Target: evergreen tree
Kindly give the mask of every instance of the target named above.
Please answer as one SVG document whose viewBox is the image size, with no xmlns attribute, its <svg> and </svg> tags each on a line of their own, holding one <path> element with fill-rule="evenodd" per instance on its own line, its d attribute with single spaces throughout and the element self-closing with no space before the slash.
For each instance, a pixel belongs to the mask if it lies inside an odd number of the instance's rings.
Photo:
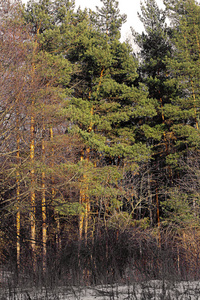
<svg viewBox="0 0 200 300">
<path fill-rule="evenodd" d="M 142 124 L 141 119 L 155 115 L 155 111 L 153 102 L 147 98 L 147 93 L 141 88 L 134 87 L 134 83 L 137 76 L 136 71 L 137 63 L 132 54 L 132 49 L 126 43 L 122 43 L 118 40 L 119 36 L 115 31 L 110 31 L 109 35 L 96 28 L 96 24 L 92 23 L 86 12 L 79 11 L 72 16 L 74 21 L 70 22 L 66 19 L 60 24 L 53 29 L 46 29 L 42 34 L 41 41 L 43 48 L 54 53 L 60 53 L 73 64 L 74 71 L 72 75 L 70 84 L 72 91 L 73 98 L 69 98 L 66 102 L 66 108 L 64 112 L 71 122 L 71 127 L 70 131 L 78 133 L 82 138 L 85 144 L 85 150 L 81 156 L 80 159 L 86 162 L 92 162 L 101 169 L 91 167 L 91 163 L 89 169 L 83 166 L 83 177 L 90 181 L 88 193 L 94 194 L 94 190 L 98 191 L 98 185 L 102 187 L 102 182 L 95 181 L 91 178 L 96 178 L 98 171 L 102 174 L 101 168 L 110 163 L 110 169 L 106 167 L 107 172 L 118 170 L 120 176 L 121 171 L 119 167 L 125 165 L 125 160 L 128 167 L 135 165 L 141 161 L 145 161 L 150 154 L 150 150 L 143 144 L 142 127 L 138 128 L 138 124 Z M 121 17 L 117 11 L 115 15 L 115 21 L 120 20 L 117 24 L 121 24 Z M 113 188 L 113 202 L 116 197 L 117 187 Z M 115 28 L 119 32 L 120 27 L 119 25 Z M 105 198 L 110 198 L 110 191 Z M 96 193 L 96 198 L 100 197 Z M 90 199 L 91 203 L 95 200 Z M 91 13 L 91 17 L 95 16 Z"/>
<path fill-rule="evenodd" d="M 169 75 L 165 58 L 173 56 L 172 46 L 170 41 L 172 33 L 172 30 L 166 25 L 166 12 L 159 8 L 155 0 L 147 0 L 141 6 L 141 14 L 138 15 L 144 26 L 145 30 L 141 35 L 132 30 L 136 42 L 140 48 L 139 59 L 140 57 L 140 64 L 138 69 L 139 75 L 138 82 L 146 83 L 149 93 L 148 97 L 153 98 L 156 111 L 156 115 L 150 119 L 145 119 L 142 128 L 144 132 L 146 143 L 151 145 L 153 148 L 153 160 L 149 160 L 149 167 L 152 180 L 151 191 L 155 196 L 154 201 L 157 209 L 153 211 L 158 215 L 156 217 L 158 224 L 160 219 L 159 212 L 159 202 L 162 197 L 162 193 L 160 186 L 164 185 L 167 187 L 172 181 L 172 171 L 167 162 L 167 158 L 173 150 L 174 138 L 170 128 L 171 120 L 164 114 L 164 108 L 166 104 L 171 102 L 171 98 L 176 92 L 176 85 L 167 83 Z M 158 192 L 160 196 L 158 198 Z"/>
<path fill-rule="evenodd" d="M 175 50 L 172 58 L 168 62 L 169 72 L 172 79 L 169 80 L 169 84 L 175 82 L 179 90 L 179 94 L 177 97 L 173 97 L 171 105 L 166 105 L 164 108 L 165 114 L 171 118 L 172 122 L 171 127 L 176 137 L 176 148 L 180 155 L 183 151 L 189 148 L 198 149 L 199 145 L 199 126 L 198 122 L 199 118 L 199 75 L 199 67 L 198 69 L 200 55 L 199 38 L 199 5 L 192 1 L 181 1 L 180 4 L 182 4 L 184 8 L 179 15 L 179 25 L 173 40 Z M 176 12 L 176 5 L 174 9 Z"/>
<path fill-rule="evenodd" d="M 155 256 L 149 257 L 145 247 L 153 243 L 153 252 L 157 247 L 160 258 L 169 237 L 171 250 L 178 263 L 177 268 L 179 273 L 182 258 L 191 269 L 193 261 L 198 259 L 198 251 L 192 257 L 191 252 L 196 250 L 193 238 L 199 236 L 199 98 L 199 5 L 192 1 L 165 1 L 168 11 L 161 11 L 154 0 L 146 0 L 142 5 L 140 18 L 146 31 L 141 34 L 133 33 L 141 52 L 138 61 L 129 44 L 120 42 L 120 28 L 126 17 L 120 14 L 117 1 L 103 1 L 103 7 L 93 11 L 74 9 L 75 2 L 67 0 L 31 0 L 21 16 L 22 7 L 7 1 L 0 1 L 1 46 L 0 59 L 0 122 L 1 126 L 0 163 L 0 194 L 1 198 L 0 247 L 1 254 L 16 258 L 17 270 L 31 266 L 35 273 L 42 256 L 41 269 L 45 278 L 54 267 L 61 274 L 64 269 L 75 271 L 78 277 L 91 282 L 98 281 L 99 269 L 105 279 L 117 272 L 122 276 L 128 257 L 135 258 L 135 266 L 153 273 Z M 170 29 L 166 24 L 167 12 L 173 21 Z M 129 238 L 124 248 L 124 236 Z M 120 251 L 127 253 L 125 260 Z"/>
<path fill-rule="evenodd" d="M 118 173 L 116 179 L 116 183 L 111 183 L 110 190 L 105 187 L 103 195 L 104 204 L 119 209 L 123 202 L 122 192 L 120 196 L 117 177 L 121 178 L 122 174 L 123 166 L 134 169 L 139 162 L 145 161 L 150 153 L 150 151 L 143 142 L 140 131 L 138 128 L 142 119 L 148 116 L 149 118 L 155 114 L 155 110 L 152 102 L 147 99 L 147 93 L 141 88 L 134 87 L 134 82 L 137 75 L 136 73 L 137 63 L 132 54 L 131 48 L 125 43 L 121 43 L 116 39 L 111 41 L 110 38 L 88 26 L 85 32 L 82 31 L 82 36 L 79 36 L 74 49 L 71 50 L 73 59 L 78 59 L 74 62 L 77 66 L 79 63 L 83 71 L 78 73 L 76 80 L 82 84 L 77 88 L 81 89 L 75 95 L 83 98 L 75 98 L 69 101 L 69 109 L 67 113 L 74 124 L 73 129 L 80 134 L 86 145 L 86 149 L 90 149 L 90 161 L 100 168 L 93 170 L 94 177 L 93 178 L 94 186 L 90 180 L 89 190 L 93 197 L 93 201 L 101 203 L 103 181 L 102 170 L 106 171 L 112 179 L 112 173 L 115 177 Z M 100 180 L 96 180 L 98 171 Z M 113 195 L 111 196 L 111 186 Z"/>
<path fill-rule="evenodd" d="M 194 224 L 190 226 L 199 226 L 198 218 L 194 211 L 198 211 L 199 204 L 196 195 L 198 192 L 198 176 L 194 177 L 192 169 L 197 169 L 188 162 L 197 161 L 191 157 L 198 157 L 200 136 L 199 135 L 199 81 L 200 77 L 199 68 L 200 51 L 199 42 L 200 29 L 199 24 L 199 5 L 193 1 L 179 1 L 178 5 L 170 1 L 166 1 L 172 20 L 175 20 L 174 37 L 172 41 L 174 52 L 173 56 L 167 60 L 168 65 L 169 79 L 168 84 L 177 86 L 178 93 L 171 98 L 171 102 L 166 104 L 163 109 L 166 116 L 170 121 L 170 130 L 174 137 L 174 151 L 168 156 L 168 163 L 172 165 L 178 175 L 174 183 L 178 187 L 169 190 L 169 202 L 168 206 L 173 211 L 172 199 L 174 199 L 173 193 L 177 194 L 177 189 L 183 196 L 190 212 L 190 217 L 193 215 Z M 192 174 L 196 191 L 191 193 L 191 189 L 186 190 L 183 186 L 188 183 L 183 184 L 184 180 L 188 181 L 187 174 Z M 187 220 L 183 221 L 182 226 L 188 229 Z M 179 198 L 177 197 L 176 203 L 179 207 Z M 179 213 L 182 218 L 182 212 L 180 209 Z M 187 167 L 190 170 L 186 171 Z"/>
<path fill-rule="evenodd" d="M 138 34 L 133 29 L 133 34 L 136 42 L 140 48 L 140 60 L 141 62 L 138 70 L 139 74 L 139 81 L 145 83 L 148 87 L 149 93 L 149 97 L 156 99 L 155 106 L 157 110 L 157 114 L 151 124 L 145 124 L 147 138 L 151 138 L 151 133 L 155 132 L 157 136 L 155 141 L 153 135 L 151 141 L 156 146 L 159 140 L 159 145 L 163 145 L 164 148 L 156 151 L 164 151 L 165 146 L 165 131 L 168 131 L 167 122 L 165 122 L 165 117 L 163 111 L 164 104 L 170 102 L 170 98 L 175 88 L 166 84 L 168 78 L 167 65 L 166 67 L 165 57 L 171 56 L 172 52 L 172 47 L 170 41 L 171 30 L 166 26 L 166 12 L 159 8 L 155 1 L 156 0 L 147 0 L 144 5 L 141 5 L 142 15 L 138 15 L 144 26 L 145 30 L 142 34 Z"/>
<path fill-rule="evenodd" d="M 1 42 L 1 58 L 0 71 L 2 75 L 0 83 L 2 87 L 0 95 L 1 109 L 2 138 L 1 149 L 1 164 L 2 168 L 1 177 L 1 198 L 5 213 L 4 217 L 9 223 L 12 229 L 10 233 L 10 241 L 17 239 L 17 266 L 19 271 L 23 262 L 21 258 L 27 251 L 29 268 L 32 263 L 33 271 L 36 271 L 37 259 L 43 247 L 43 271 L 46 272 L 47 254 L 47 235 L 50 241 L 54 230 L 47 230 L 47 223 L 49 211 L 57 211 L 57 207 L 61 205 L 57 199 L 62 198 L 63 189 L 56 189 L 58 182 L 72 176 L 72 172 L 68 172 L 66 177 L 66 167 L 69 171 L 71 161 L 69 157 L 76 156 L 76 150 L 72 151 L 68 144 L 77 144 L 70 136 L 66 140 L 65 132 L 61 130 L 62 122 L 66 124 L 66 120 L 60 117 L 58 113 L 63 102 L 69 93 L 67 89 L 62 87 L 69 84 L 71 69 L 71 64 L 59 54 L 55 55 L 41 49 L 39 30 L 37 28 L 37 35 L 31 37 L 30 26 L 25 26 L 21 13 L 22 8 L 18 5 L 15 14 L 9 15 L 9 23 L 7 18 L 1 20 L 2 37 Z M 62 152 L 62 159 L 59 151 L 53 155 L 54 165 L 52 165 L 52 147 L 54 151 L 59 149 L 58 145 L 66 150 Z M 51 126 L 57 133 L 57 137 L 52 140 L 48 137 Z M 53 185 L 57 193 L 53 199 L 50 197 Z M 16 233 L 11 217 L 16 215 Z M 53 176 L 57 178 L 57 182 L 52 185 L 51 180 Z M 3 178 L 6 178 L 7 183 L 5 187 Z M 62 171 L 58 172 L 58 164 Z M 54 225 L 57 221 L 51 220 Z M 21 247 L 22 240 L 25 246 Z M 10 242 L 11 247 L 15 248 Z"/>
<path fill-rule="evenodd" d="M 118 6 L 119 5 L 118 1 L 114 0 L 115 1 L 107 0 L 100 0 L 103 4 L 102 8 L 96 7 L 97 12 L 92 12 L 91 17 L 92 23 L 98 31 L 99 30 L 111 38 L 111 39 L 120 37 L 120 30 L 122 26 L 126 21 L 127 16 L 125 14 L 121 15 Z"/>
</svg>

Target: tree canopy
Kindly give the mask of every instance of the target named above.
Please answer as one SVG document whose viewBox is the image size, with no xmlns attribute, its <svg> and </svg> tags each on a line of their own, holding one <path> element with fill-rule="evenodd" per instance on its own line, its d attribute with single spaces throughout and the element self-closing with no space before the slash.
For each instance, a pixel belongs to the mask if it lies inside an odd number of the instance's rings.
<svg viewBox="0 0 200 300">
<path fill-rule="evenodd" d="M 134 52 L 129 42 L 120 42 L 120 30 L 127 17 L 119 12 L 118 1 L 101 0 L 101 7 L 96 7 L 96 11 L 75 9 L 75 0 L 49 0 L 29 1 L 26 7 L 18 1 L 0 1 L 0 130 L 1 134 L 0 153 L 0 199 L 1 203 L 0 242 L 1 263 L 6 266 L 9 262 L 17 275 L 30 272 L 33 280 L 48 279 L 51 272 L 52 282 L 56 278 L 64 278 L 70 282 L 92 283 L 112 282 L 122 280 L 131 264 L 130 272 L 136 269 L 141 277 L 147 272 L 151 278 L 159 278 L 162 267 L 184 280 L 186 269 L 194 277 L 199 276 L 198 259 L 198 251 L 191 254 L 193 250 L 192 237 L 199 248 L 199 148 L 200 142 L 199 119 L 200 96 L 199 92 L 200 30 L 199 25 L 200 5 L 192 0 L 165 0 L 165 9 L 160 9 L 155 0 L 142 1 L 140 18 L 145 30 L 140 34 L 132 29 L 135 43 L 139 46 L 139 54 Z M 167 254 L 173 270 L 163 263 Z"/>
</svg>

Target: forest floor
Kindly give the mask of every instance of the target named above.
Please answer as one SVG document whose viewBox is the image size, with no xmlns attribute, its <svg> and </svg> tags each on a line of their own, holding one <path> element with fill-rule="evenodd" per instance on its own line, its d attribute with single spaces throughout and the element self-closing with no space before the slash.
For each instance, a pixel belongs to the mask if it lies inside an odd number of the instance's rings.
<svg viewBox="0 0 200 300">
<path fill-rule="evenodd" d="M 145 300 L 149 299 L 156 300 L 200 300 L 200 281 L 186 281 L 180 282 L 162 281 L 154 280 L 141 283 L 134 283 L 127 285 L 113 285 L 86 287 L 62 287 L 34 289 L 29 288 L 25 289 L 15 288 L 1 288 L 0 296 L 0 300 L 70 300 L 91 300 L 95 299 L 100 300 Z"/>
</svg>

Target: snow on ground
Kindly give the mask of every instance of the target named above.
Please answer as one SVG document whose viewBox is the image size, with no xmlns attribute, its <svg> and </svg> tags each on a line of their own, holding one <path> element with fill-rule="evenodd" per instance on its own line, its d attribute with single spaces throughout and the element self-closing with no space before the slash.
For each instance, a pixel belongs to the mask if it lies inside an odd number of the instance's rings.
<svg viewBox="0 0 200 300">
<path fill-rule="evenodd" d="M 47 288 L 37 289 L 24 289 L 10 288 L 6 290 L 2 287 L 0 291 L 0 300 L 62 300 L 95 300 L 93 299 L 102 300 L 145 300 L 149 299 L 156 300 L 190 300 L 200 300 L 200 281 L 186 282 L 179 282 L 179 283 L 167 281 L 155 281 L 151 281 L 140 283 L 135 283 L 127 285 L 113 285 L 89 287 L 62 287 L 51 289 Z"/>
</svg>

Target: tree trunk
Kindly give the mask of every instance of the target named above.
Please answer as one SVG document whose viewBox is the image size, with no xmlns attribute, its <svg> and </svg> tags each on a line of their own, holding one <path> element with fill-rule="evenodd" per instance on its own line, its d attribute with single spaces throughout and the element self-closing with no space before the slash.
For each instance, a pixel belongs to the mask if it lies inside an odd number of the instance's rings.
<svg viewBox="0 0 200 300">
<path fill-rule="evenodd" d="M 17 253 L 17 269 L 19 272 L 20 266 L 20 217 L 21 219 L 20 210 L 20 175 L 18 170 L 17 169 L 16 176 L 16 187 L 17 205 L 16 223 L 17 245 L 16 244 Z M 19 146 L 20 141 L 19 137 L 19 133 L 17 131 L 17 168 L 19 167 L 20 153 L 20 144 Z M 17 125 L 17 129 L 18 131 L 18 127 Z"/>
<path fill-rule="evenodd" d="M 81 242 L 82 239 L 83 229 L 84 217 L 84 213 L 85 212 L 81 211 L 79 217 L 79 238 Z M 83 205 L 85 202 L 85 194 L 83 189 L 81 187 L 80 190 L 80 194 L 79 201 L 80 205 Z M 82 151 L 80 160 L 83 161 L 84 157 L 84 151 Z"/>
<path fill-rule="evenodd" d="M 156 201 L 157 215 L 158 232 L 158 242 L 160 248 L 161 246 L 161 241 L 160 226 L 160 216 L 159 203 L 158 194 L 158 190 L 156 187 Z"/>
<path fill-rule="evenodd" d="M 60 228 L 60 221 L 59 214 L 54 208 L 54 217 L 56 224 L 56 248 L 58 252 L 61 250 L 61 245 Z M 54 202 L 55 198 L 56 191 L 54 186 L 55 182 L 54 176 L 53 175 L 51 179 L 52 185 L 52 191 L 51 189 L 52 197 L 52 202 Z M 53 129 L 51 125 L 50 130 L 50 139 L 52 143 L 53 141 Z M 52 145 L 52 169 L 54 165 L 53 161 L 54 157 L 54 148 Z"/>
<path fill-rule="evenodd" d="M 35 205 L 35 179 L 34 160 L 35 150 L 34 137 L 35 133 L 34 122 L 34 118 L 35 117 L 31 116 L 31 136 L 30 151 L 31 171 L 30 170 L 31 176 L 31 186 L 30 190 L 31 210 L 30 214 L 31 228 L 31 242 L 32 256 L 33 270 L 35 273 L 36 269 L 36 231 L 35 214 L 36 210 Z"/>
<path fill-rule="evenodd" d="M 47 241 L 47 228 L 46 219 L 47 221 L 46 212 L 46 198 L 45 191 L 46 187 L 45 182 L 45 173 L 46 172 L 42 171 L 42 240 L 43 258 L 43 274 L 47 273 L 46 272 L 46 268 L 47 260 L 46 255 L 47 257 L 47 249 L 46 245 Z M 43 127 L 42 146 L 42 156 L 43 166 L 44 168 L 45 158 L 45 153 L 44 136 L 45 126 L 43 122 Z M 44 123 L 44 120 L 43 121 Z"/>
</svg>

